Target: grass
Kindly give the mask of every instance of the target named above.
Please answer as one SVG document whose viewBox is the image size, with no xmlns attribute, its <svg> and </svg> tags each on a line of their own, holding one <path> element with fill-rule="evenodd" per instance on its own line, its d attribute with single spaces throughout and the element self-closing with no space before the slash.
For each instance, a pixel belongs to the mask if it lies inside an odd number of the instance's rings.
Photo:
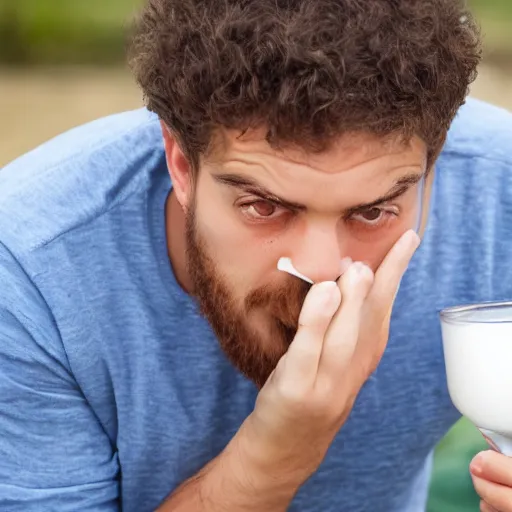
<svg viewBox="0 0 512 512">
<path fill-rule="evenodd" d="M 109 64 L 122 61 L 125 53 L 126 28 L 133 13 L 145 0 L 0 0 L 0 63 L 23 64 Z M 486 53 L 491 57 L 506 56 L 508 60 L 512 53 L 512 0 L 469 0 L 470 5 L 481 22 L 485 39 Z"/>
<path fill-rule="evenodd" d="M 122 60 L 125 52 L 126 31 L 131 17 L 142 0 L 89 0 L 85 2 L 72 0 L 0 0 L 0 61 L 12 64 L 58 64 L 81 63 L 99 64 L 116 62 Z"/>
<path fill-rule="evenodd" d="M 469 4 L 481 25 L 484 44 L 485 53 L 488 60 L 496 60 L 501 64 L 510 65 L 512 60 L 512 1 L 508 0 L 469 0 Z"/>
<path fill-rule="evenodd" d="M 474 490 L 469 471 L 469 465 L 471 460 L 479 451 L 488 449 L 486 442 L 476 428 L 467 419 L 463 419 L 456 424 L 439 444 L 437 448 L 434 469 L 431 484 L 431 489 L 427 512 L 478 512 L 480 499 Z"/>
</svg>

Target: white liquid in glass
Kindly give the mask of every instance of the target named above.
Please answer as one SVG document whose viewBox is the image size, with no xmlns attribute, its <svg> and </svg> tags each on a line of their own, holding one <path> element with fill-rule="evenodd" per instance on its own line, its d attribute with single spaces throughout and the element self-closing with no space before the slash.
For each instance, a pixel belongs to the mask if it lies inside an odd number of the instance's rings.
<svg viewBox="0 0 512 512">
<path fill-rule="evenodd" d="M 494 446 L 508 455 L 512 455 L 512 303 L 502 303 L 456 308 L 452 308 L 441 313 L 441 324 L 449 393 L 454 404 L 460 412 L 471 420 L 482 432 Z"/>
</svg>

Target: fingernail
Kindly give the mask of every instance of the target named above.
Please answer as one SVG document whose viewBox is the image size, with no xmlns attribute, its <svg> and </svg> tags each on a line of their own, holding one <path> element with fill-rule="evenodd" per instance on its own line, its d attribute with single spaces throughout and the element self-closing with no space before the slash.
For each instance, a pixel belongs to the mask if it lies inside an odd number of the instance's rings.
<svg viewBox="0 0 512 512">
<path fill-rule="evenodd" d="M 412 245 L 419 246 L 421 240 L 418 234 L 413 230 L 408 230 L 404 235 L 404 240 L 406 243 L 410 243 Z"/>
<path fill-rule="evenodd" d="M 478 476 L 482 474 L 483 470 L 483 458 L 482 454 L 479 454 L 475 456 L 471 462 L 470 467 L 470 471 L 476 476 Z"/>
<path fill-rule="evenodd" d="M 369 267 L 365 264 L 361 262 L 354 262 L 350 267 L 346 273 L 344 277 L 346 283 L 348 287 L 354 290 L 363 290 L 363 288 L 360 288 L 361 283 L 366 282 L 369 286 L 373 280 L 373 273 Z"/>
<path fill-rule="evenodd" d="M 362 264 L 358 262 L 353 262 L 348 268 L 344 275 L 344 277 L 346 281 L 349 286 L 353 286 L 356 285 L 360 278 L 361 268 Z"/>
<path fill-rule="evenodd" d="M 338 288 L 336 283 L 333 281 L 327 281 L 319 283 L 315 286 L 317 293 L 317 298 L 319 307 L 329 308 L 334 301 L 336 297 L 335 292 L 337 293 Z"/>
<path fill-rule="evenodd" d="M 340 262 L 340 276 L 344 274 L 348 269 L 353 262 L 353 260 L 349 257 L 344 257 Z"/>
</svg>

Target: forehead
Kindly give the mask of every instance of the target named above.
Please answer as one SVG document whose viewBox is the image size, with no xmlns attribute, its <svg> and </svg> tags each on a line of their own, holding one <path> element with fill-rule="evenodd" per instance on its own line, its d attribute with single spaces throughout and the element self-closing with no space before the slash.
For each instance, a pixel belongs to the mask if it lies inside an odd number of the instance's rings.
<svg viewBox="0 0 512 512">
<path fill-rule="evenodd" d="M 228 174 L 250 179 L 273 195 L 288 203 L 299 204 L 313 213 L 338 215 L 340 211 L 345 211 L 363 204 L 370 204 L 391 193 L 400 182 L 413 176 L 420 177 L 426 173 L 427 152 L 426 146 L 420 138 L 413 138 L 406 143 L 400 138 L 379 139 L 372 135 L 360 134 L 341 137 L 327 150 L 322 153 L 309 153 L 297 148 L 274 149 L 265 141 L 264 133 L 254 132 L 243 134 L 225 131 L 218 143 L 213 158 L 203 161 L 203 169 L 210 175 Z"/>
<path fill-rule="evenodd" d="M 307 170 L 309 175 L 322 175 L 334 177 L 347 176 L 350 171 L 357 171 L 361 178 L 368 173 L 391 173 L 400 167 L 421 167 L 426 171 L 427 149 L 425 144 L 418 136 L 406 141 L 399 135 L 381 137 L 366 133 L 353 133 L 340 136 L 325 151 L 316 153 L 307 151 L 295 146 L 288 146 L 281 148 L 271 147 L 265 139 L 266 129 L 250 130 L 242 134 L 234 130 L 224 130 L 217 132 L 214 141 L 214 148 L 207 160 L 220 165 L 240 164 L 249 166 L 263 166 L 285 176 L 289 170 L 296 175 Z"/>
</svg>

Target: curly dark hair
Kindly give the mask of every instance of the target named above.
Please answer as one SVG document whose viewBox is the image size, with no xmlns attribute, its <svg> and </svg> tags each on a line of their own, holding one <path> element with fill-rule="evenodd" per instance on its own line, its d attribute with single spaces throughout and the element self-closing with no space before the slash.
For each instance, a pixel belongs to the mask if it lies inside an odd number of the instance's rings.
<svg viewBox="0 0 512 512">
<path fill-rule="evenodd" d="M 266 127 L 268 142 L 274 146 L 293 144 L 309 151 L 324 151 L 341 134 L 361 131 L 383 136 L 399 134 L 408 140 L 415 133 L 427 143 L 430 160 L 434 159 L 442 147 L 449 127 L 459 107 L 464 103 L 469 84 L 474 80 L 481 53 L 478 27 L 461 0 L 148 0 L 136 24 L 132 47 L 131 64 L 149 109 L 157 114 L 170 129 L 194 167 L 198 168 L 200 157 L 208 151 L 215 128 L 222 127 L 244 131 L 256 127 Z"/>
</svg>

